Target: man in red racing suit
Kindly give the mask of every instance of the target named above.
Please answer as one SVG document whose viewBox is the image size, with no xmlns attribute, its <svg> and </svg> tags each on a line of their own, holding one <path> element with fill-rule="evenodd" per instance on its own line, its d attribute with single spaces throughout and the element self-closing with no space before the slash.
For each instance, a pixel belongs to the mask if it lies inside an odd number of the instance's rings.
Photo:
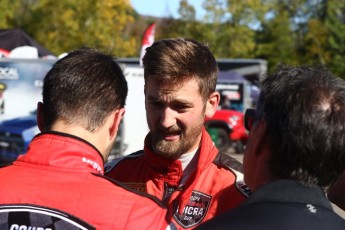
<svg viewBox="0 0 345 230">
<path fill-rule="evenodd" d="M 242 165 L 231 157 L 225 154 L 219 153 L 205 129 L 203 129 L 201 142 L 196 166 L 185 183 L 181 184 L 181 180 L 183 173 L 180 159 L 172 162 L 152 152 L 149 145 L 150 134 L 146 137 L 144 151 L 139 151 L 119 160 L 116 160 L 105 166 L 106 176 L 108 176 L 122 182 L 135 189 L 153 195 L 161 200 L 167 205 L 169 212 L 168 216 L 181 229 L 192 228 L 209 219 L 237 206 L 244 201 L 249 192 L 248 188 L 243 182 L 243 175 L 240 173 Z"/>
<path fill-rule="evenodd" d="M 157 41 L 147 48 L 143 59 L 145 88 L 144 86 L 146 117 L 150 131 L 145 140 L 144 150 L 131 155 L 118 162 L 113 162 L 110 167 L 106 168 L 107 176 L 125 183 L 135 189 L 153 195 L 164 202 L 168 209 L 168 217 L 182 229 L 192 228 L 217 215 L 237 206 L 245 200 L 245 191 L 248 191 L 242 180 L 240 164 L 225 154 L 219 154 L 204 126 L 205 117 L 212 117 L 217 110 L 220 97 L 219 93 L 215 91 L 218 72 L 216 60 L 206 45 L 191 39 L 183 38 L 173 38 Z"/>
<path fill-rule="evenodd" d="M 24 155 L 20 155 L 14 163 L 0 169 L 0 229 L 22 230 L 33 229 L 39 230 L 92 229 L 108 230 L 119 229 L 168 229 L 174 226 L 166 221 L 167 210 L 162 203 L 153 196 L 129 189 L 119 183 L 104 177 L 104 163 L 111 151 L 115 141 L 121 120 L 125 111 L 124 107 L 127 94 L 127 83 L 121 69 L 112 56 L 92 49 L 84 48 L 69 53 L 66 57 L 58 60 L 44 78 L 43 91 L 43 102 L 39 102 L 37 106 L 37 124 L 42 133 L 34 137 Z"/>
<path fill-rule="evenodd" d="M 11 165 L 0 169 L 0 178 L 1 182 L 0 191 L 0 219 L 4 218 L 4 211 L 10 213 L 20 207 L 24 215 L 31 219 L 26 223 L 21 220 L 8 221 L 13 225 L 5 227 L 8 229 L 18 223 L 25 225 L 37 226 L 33 220 L 35 216 L 46 221 L 45 226 L 54 229 L 67 229 L 72 226 L 82 226 L 87 229 L 166 229 L 167 224 L 165 220 L 166 211 L 160 202 L 149 196 L 129 191 L 120 184 L 103 177 L 103 160 L 101 154 L 90 144 L 78 138 L 65 134 L 53 132 L 48 132 L 35 137 L 30 144 L 28 152 L 20 157 Z M 36 210 L 44 210 L 45 216 L 38 215 Z M 47 153 L 42 154 L 42 149 Z"/>
</svg>

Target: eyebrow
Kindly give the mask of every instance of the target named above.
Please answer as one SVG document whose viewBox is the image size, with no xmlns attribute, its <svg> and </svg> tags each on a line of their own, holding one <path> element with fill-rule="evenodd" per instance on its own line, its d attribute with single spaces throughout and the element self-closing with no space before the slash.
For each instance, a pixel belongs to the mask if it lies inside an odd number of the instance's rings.
<svg viewBox="0 0 345 230">
<path fill-rule="evenodd" d="M 169 102 L 169 103 L 178 104 L 189 106 L 193 106 L 193 103 L 187 100 L 175 98 L 175 99 Z M 148 100 L 150 101 L 161 102 L 165 103 L 166 102 L 159 97 L 160 96 L 156 97 L 158 96 L 154 96 L 150 95 L 152 96 L 148 96 Z"/>
</svg>

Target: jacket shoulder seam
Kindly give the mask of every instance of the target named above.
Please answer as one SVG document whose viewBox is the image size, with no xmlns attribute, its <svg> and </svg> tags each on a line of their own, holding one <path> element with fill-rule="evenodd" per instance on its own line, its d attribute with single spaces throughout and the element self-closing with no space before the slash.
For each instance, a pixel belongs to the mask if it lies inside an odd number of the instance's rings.
<svg viewBox="0 0 345 230">
<path fill-rule="evenodd" d="M 116 180 L 109 177 L 94 173 L 91 173 L 95 176 L 103 178 L 107 180 L 116 186 L 120 187 L 128 191 L 136 194 L 142 197 L 145 197 L 152 200 L 158 205 L 162 208 L 166 209 L 166 207 L 161 200 L 160 200 L 156 197 L 147 193 L 138 191 L 132 188 L 121 182 Z"/>
<path fill-rule="evenodd" d="M 215 165 L 230 169 L 233 169 L 239 172 L 243 173 L 243 167 L 241 163 L 232 157 L 226 154 L 222 153 L 218 153 L 216 157 L 213 162 Z"/>
<path fill-rule="evenodd" d="M 104 168 L 105 174 L 110 172 L 113 168 L 121 162 L 127 159 L 133 159 L 144 155 L 144 151 L 142 150 L 138 150 L 140 151 L 135 152 L 123 157 L 116 159 L 112 160 L 112 161 L 105 164 Z"/>
<path fill-rule="evenodd" d="M 225 168 L 232 172 L 235 177 L 235 186 L 238 191 L 246 197 L 250 197 L 251 192 L 248 186 L 244 183 L 243 167 L 241 163 L 232 157 L 226 154 L 222 153 L 218 153 L 218 154 L 214 160 L 213 163 L 218 166 Z"/>
</svg>

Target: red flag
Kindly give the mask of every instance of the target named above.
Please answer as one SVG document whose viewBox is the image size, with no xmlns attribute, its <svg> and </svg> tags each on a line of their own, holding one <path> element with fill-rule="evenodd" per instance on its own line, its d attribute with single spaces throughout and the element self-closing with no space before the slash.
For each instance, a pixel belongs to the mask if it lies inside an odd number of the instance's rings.
<svg viewBox="0 0 345 230">
<path fill-rule="evenodd" d="M 10 52 L 4 49 L 0 48 L 0 58 L 3 57 L 9 57 Z"/>
<path fill-rule="evenodd" d="M 155 29 L 156 23 L 151 23 L 147 28 L 144 33 L 142 40 L 140 55 L 140 60 L 139 58 L 140 64 L 141 67 L 142 65 L 142 57 L 143 59 L 145 52 L 146 54 L 146 48 L 152 45 L 154 41 Z"/>
</svg>

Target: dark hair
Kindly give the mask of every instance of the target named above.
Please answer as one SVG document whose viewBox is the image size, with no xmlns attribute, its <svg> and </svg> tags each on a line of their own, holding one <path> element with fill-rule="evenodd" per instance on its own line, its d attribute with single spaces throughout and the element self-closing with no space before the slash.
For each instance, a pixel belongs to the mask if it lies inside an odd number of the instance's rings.
<svg viewBox="0 0 345 230">
<path fill-rule="evenodd" d="M 153 43 L 153 45 L 147 48 L 143 60 L 145 84 L 147 83 L 148 79 L 152 78 L 163 84 L 183 84 L 186 80 L 195 79 L 199 82 L 200 93 L 205 100 L 215 90 L 218 72 L 218 69 L 216 61 L 213 55 L 207 47 L 207 46 L 191 39 L 181 38 L 176 38 L 174 39 L 165 39 Z"/>
<path fill-rule="evenodd" d="M 295 67 L 280 65 L 274 73 L 267 77 L 261 84 L 261 91 L 257 107 L 257 116 L 264 119 L 267 125 L 267 136 L 271 147 L 272 155 L 270 162 L 271 169 L 275 176 L 284 179 L 294 179 L 299 181 L 306 185 L 318 185 L 326 190 L 332 185 L 340 173 L 344 170 L 345 160 L 345 82 L 341 79 L 334 76 L 324 68 L 318 67 L 309 67 L 305 66 Z"/>
<path fill-rule="evenodd" d="M 91 131 L 103 124 L 104 120 L 110 113 L 116 109 L 124 107 L 128 90 L 125 78 L 121 69 L 112 56 L 100 52 L 89 48 L 83 48 L 70 53 L 65 57 L 57 61 L 52 68 L 47 74 L 44 80 L 43 92 L 44 114 L 45 128 L 49 130 L 54 122 L 58 119 L 62 119 L 66 122 L 73 124 L 78 124 Z"/>
</svg>

